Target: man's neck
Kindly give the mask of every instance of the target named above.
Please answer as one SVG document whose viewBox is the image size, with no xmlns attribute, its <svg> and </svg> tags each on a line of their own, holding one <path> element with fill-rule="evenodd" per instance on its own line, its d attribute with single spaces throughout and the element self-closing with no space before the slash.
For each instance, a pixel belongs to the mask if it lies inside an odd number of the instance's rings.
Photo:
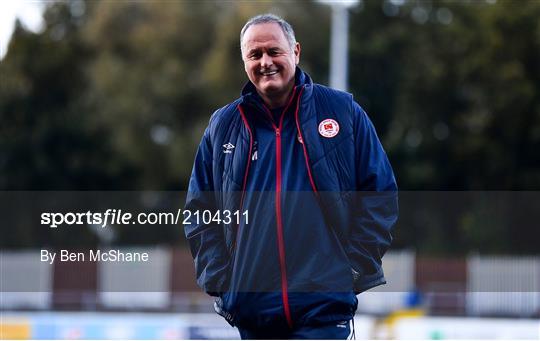
<svg viewBox="0 0 540 341">
<path fill-rule="evenodd" d="M 289 100 L 292 95 L 294 86 L 290 86 L 292 87 L 286 92 L 280 95 L 272 96 L 273 97 L 266 96 L 262 94 L 259 94 L 266 106 L 267 106 L 271 109 L 273 109 L 281 107 L 285 107 Z"/>
</svg>

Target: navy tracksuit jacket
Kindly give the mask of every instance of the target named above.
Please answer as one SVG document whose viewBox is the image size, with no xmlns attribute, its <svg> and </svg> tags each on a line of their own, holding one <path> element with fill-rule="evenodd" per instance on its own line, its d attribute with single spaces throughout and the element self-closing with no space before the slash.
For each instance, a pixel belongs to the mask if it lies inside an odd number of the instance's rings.
<svg viewBox="0 0 540 341">
<path fill-rule="evenodd" d="M 313 325 L 351 319 L 358 305 L 355 294 L 385 283 L 380 260 L 392 241 L 390 231 L 397 218 L 397 187 L 391 167 L 369 119 L 350 94 L 312 83 L 308 75 L 297 67 L 295 92 L 281 114 L 274 115 L 265 106 L 250 82 L 244 87 L 241 98 L 214 112 L 198 149 L 189 186 L 185 210 L 224 210 L 248 212 L 248 220 L 244 215 L 240 222 L 205 224 L 194 217 L 184 227 L 195 262 L 197 282 L 207 293 L 217 297 L 216 308 L 231 324 L 244 328 L 273 327 L 292 327 L 296 325 Z"/>
</svg>

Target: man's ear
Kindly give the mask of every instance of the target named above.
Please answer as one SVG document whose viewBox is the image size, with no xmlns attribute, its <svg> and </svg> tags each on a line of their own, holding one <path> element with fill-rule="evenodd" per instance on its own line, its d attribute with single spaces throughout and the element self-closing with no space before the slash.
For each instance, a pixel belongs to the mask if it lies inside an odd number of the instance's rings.
<svg viewBox="0 0 540 341">
<path fill-rule="evenodd" d="M 296 42 L 295 47 L 293 51 L 295 55 L 295 64 L 298 65 L 300 60 L 300 58 L 301 48 L 300 43 Z"/>
</svg>

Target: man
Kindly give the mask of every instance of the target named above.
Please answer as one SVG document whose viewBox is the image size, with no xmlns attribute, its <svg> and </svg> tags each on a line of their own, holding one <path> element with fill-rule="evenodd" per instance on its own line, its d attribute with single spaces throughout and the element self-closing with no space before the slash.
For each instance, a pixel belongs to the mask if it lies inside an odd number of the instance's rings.
<svg viewBox="0 0 540 341">
<path fill-rule="evenodd" d="M 271 338 L 276 339 L 346 339 L 351 330 L 350 322 L 358 305 L 355 294 L 385 283 L 380 261 L 391 241 L 390 230 L 397 217 L 396 183 L 390 165 L 369 119 L 350 94 L 312 83 L 311 78 L 298 67 L 301 49 L 291 26 L 281 18 L 270 13 L 251 18 L 241 31 L 240 39 L 242 56 L 249 81 L 242 91 L 242 97 L 213 113 L 198 149 L 189 186 L 186 208 L 192 212 L 204 210 L 215 212 L 248 212 L 237 221 L 200 222 L 194 215 L 184 227 L 195 260 L 197 283 L 208 293 L 216 297 L 215 310 L 238 328 L 243 339 Z"/>
</svg>

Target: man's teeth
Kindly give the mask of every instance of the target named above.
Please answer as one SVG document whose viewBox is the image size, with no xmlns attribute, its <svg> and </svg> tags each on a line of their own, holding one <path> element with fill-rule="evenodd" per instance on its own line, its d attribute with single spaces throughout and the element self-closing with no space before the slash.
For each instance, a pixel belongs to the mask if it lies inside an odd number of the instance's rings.
<svg viewBox="0 0 540 341">
<path fill-rule="evenodd" d="M 279 71 L 275 70 L 273 71 L 269 71 L 263 72 L 261 73 L 265 76 L 268 76 L 276 74 Z"/>
</svg>

